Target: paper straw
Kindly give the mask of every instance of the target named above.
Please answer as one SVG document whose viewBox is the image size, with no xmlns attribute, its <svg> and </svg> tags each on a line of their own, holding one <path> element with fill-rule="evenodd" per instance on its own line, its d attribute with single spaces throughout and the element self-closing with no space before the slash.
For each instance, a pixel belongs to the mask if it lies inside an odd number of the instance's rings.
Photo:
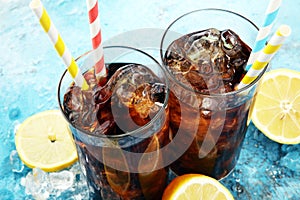
<svg viewBox="0 0 300 200">
<path fill-rule="evenodd" d="M 89 19 L 90 29 L 90 34 L 91 36 L 93 49 L 95 50 L 95 54 L 97 63 L 95 65 L 95 73 L 98 80 L 102 77 L 106 77 L 106 70 L 104 64 L 104 57 L 103 53 L 102 40 L 100 23 L 98 9 L 98 0 L 86 0 L 87 7 Z"/>
<path fill-rule="evenodd" d="M 260 28 L 257 36 L 255 42 L 254 46 L 250 55 L 247 63 L 246 70 L 249 70 L 251 67 L 253 63 L 257 58 L 259 53 L 261 52 L 265 45 L 268 38 L 270 32 L 277 16 L 279 9 L 281 5 L 281 0 L 270 0 L 269 4 L 265 13 L 265 18 L 263 24 Z"/>
<path fill-rule="evenodd" d="M 259 54 L 257 59 L 253 64 L 252 66 L 246 74 L 239 85 L 238 84 L 238 89 L 240 89 L 248 85 L 257 78 L 257 77 L 267 65 L 280 48 L 286 38 L 290 35 L 291 31 L 290 27 L 287 25 L 281 25 L 260 54 Z"/>
<path fill-rule="evenodd" d="M 74 81 L 76 85 L 82 88 L 82 90 L 86 90 L 89 87 L 80 70 L 76 63 L 67 47 L 65 45 L 62 38 L 50 18 L 46 10 L 40 1 L 41 0 L 32 0 L 29 6 L 33 11 L 39 20 L 42 27 L 49 37 L 55 48 L 57 52 L 62 59 Z"/>
</svg>

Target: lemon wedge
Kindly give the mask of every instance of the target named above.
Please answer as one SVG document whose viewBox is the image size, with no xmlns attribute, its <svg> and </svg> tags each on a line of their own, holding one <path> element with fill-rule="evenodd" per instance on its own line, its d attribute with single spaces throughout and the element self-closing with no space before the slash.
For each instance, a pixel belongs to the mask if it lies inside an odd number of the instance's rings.
<svg viewBox="0 0 300 200">
<path fill-rule="evenodd" d="M 31 168 L 39 168 L 47 172 L 51 172 L 60 170 L 66 168 L 78 160 L 77 154 L 76 147 L 67 122 L 59 110 L 48 110 L 36 114 L 26 119 L 18 128 L 16 132 L 15 139 L 16 148 L 20 158 L 24 164 Z"/>
<path fill-rule="evenodd" d="M 204 175 L 198 174 L 188 174 L 179 176 L 172 180 L 170 184 L 169 184 L 164 192 L 162 200 L 232 200 L 234 199 L 232 195 L 228 189 L 215 179 Z"/>
<path fill-rule="evenodd" d="M 251 118 L 255 126 L 265 135 L 272 140 L 282 144 L 296 144 L 300 143 L 300 72 L 282 68 L 283 69 L 278 69 L 268 72 L 263 76 L 260 84 L 258 90 L 252 112 Z"/>
</svg>

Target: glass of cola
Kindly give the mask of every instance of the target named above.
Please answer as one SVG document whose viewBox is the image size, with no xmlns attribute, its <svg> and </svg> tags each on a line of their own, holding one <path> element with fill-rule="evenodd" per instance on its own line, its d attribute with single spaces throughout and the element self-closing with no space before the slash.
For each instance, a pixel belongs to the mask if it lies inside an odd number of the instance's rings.
<svg viewBox="0 0 300 200">
<path fill-rule="evenodd" d="M 93 71 L 97 60 L 95 51 L 88 52 L 76 60 L 89 85 L 89 89 L 84 91 L 73 83 L 71 76 L 66 71 L 62 76 L 58 89 L 59 105 L 63 114 L 68 121 L 76 145 L 82 171 L 86 178 L 90 191 L 90 199 L 160 199 L 167 182 L 168 170 L 163 149 L 169 142 L 169 120 L 168 107 L 169 85 L 163 69 L 159 63 L 151 56 L 137 49 L 121 46 L 104 47 L 104 57 L 106 64 L 106 77 L 98 81 Z"/>
<path fill-rule="evenodd" d="M 250 20 L 239 14 L 230 11 L 218 9 L 203 9 L 190 12 L 181 16 L 171 23 L 165 32 L 161 41 L 161 58 L 170 82 L 169 112 L 170 116 L 170 127 L 171 141 L 178 137 L 182 138 L 181 142 L 177 142 L 177 148 L 170 149 L 170 157 L 179 157 L 171 165 L 172 171 L 178 175 L 189 173 L 201 173 L 219 179 L 223 178 L 230 173 L 237 163 L 249 121 L 249 110 L 254 99 L 257 83 L 263 73 L 247 87 L 237 90 L 236 87 L 247 71 L 246 66 L 251 50 L 251 46 L 255 41 L 259 29 Z"/>
</svg>

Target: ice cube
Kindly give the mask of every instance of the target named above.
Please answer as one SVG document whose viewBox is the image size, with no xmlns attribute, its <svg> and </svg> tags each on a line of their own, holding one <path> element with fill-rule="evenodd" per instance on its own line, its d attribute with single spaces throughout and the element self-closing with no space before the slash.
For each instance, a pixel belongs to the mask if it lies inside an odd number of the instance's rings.
<svg viewBox="0 0 300 200">
<path fill-rule="evenodd" d="M 218 106 L 218 103 L 215 99 L 211 98 L 203 98 L 201 107 L 206 110 L 217 110 Z"/>
<path fill-rule="evenodd" d="M 74 181 L 74 174 L 72 172 L 65 170 L 58 172 L 49 173 L 49 179 L 51 184 L 54 190 L 55 189 L 62 190 L 66 190 L 72 186 Z"/>
<path fill-rule="evenodd" d="M 49 182 L 48 174 L 40 169 L 36 168 L 33 168 L 33 170 L 27 174 L 25 178 L 22 178 L 21 183 L 25 188 L 25 190 L 26 194 L 31 195 L 36 199 L 46 200 L 49 197 L 53 190 L 52 191 L 51 185 Z"/>
<path fill-rule="evenodd" d="M 223 91 L 224 87 L 222 87 L 223 85 L 222 76 L 221 76 L 218 74 L 213 74 L 213 75 L 209 77 L 206 81 L 207 87 L 208 88 L 208 92 L 213 93 L 220 93 L 220 91 Z M 219 91 L 217 92 L 214 91 Z"/>
<path fill-rule="evenodd" d="M 68 168 L 67 172 L 72 173 L 73 179 L 74 177 L 73 184 L 66 190 L 58 190 L 61 192 L 60 195 L 55 195 L 58 197 L 55 199 L 59 200 L 63 200 L 67 198 L 67 199 L 74 200 L 88 200 L 89 198 L 89 191 L 85 177 L 81 171 L 81 170 L 79 162 L 76 162 L 69 170 Z M 70 176 L 72 175 L 70 174 L 69 174 Z"/>
<path fill-rule="evenodd" d="M 81 110 L 81 106 L 83 102 L 81 88 L 74 86 L 72 86 L 66 93 L 64 97 L 64 108 L 66 113 L 79 111 Z M 71 118 L 75 119 L 78 117 L 74 116 Z M 72 94 L 71 92 L 72 90 Z"/>
<path fill-rule="evenodd" d="M 153 80 L 154 75 L 149 69 L 141 65 L 135 64 L 128 64 L 118 69 L 113 75 L 110 79 L 105 86 L 95 93 L 98 94 L 95 99 L 96 103 L 100 103 L 105 101 L 106 99 L 110 98 L 113 93 L 115 93 L 120 100 L 120 102 L 124 103 L 126 105 L 131 102 L 134 97 L 133 92 L 141 85 L 145 83 L 153 83 L 154 79 Z"/>
<path fill-rule="evenodd" d="M 223 43 L 224 51 L 229 52 L 234 49 L 237 44 L 237 35 L 232 32 L 233 31 L 228 30 L 227 31 L 223 31 L 221 35 L 221 39 Z"/>
<path fill-rule="evenodd" d="M 198 41 L 194 41 L 190 47 L 187 51 L 186 53 L 189 60 L 194 63 L 198 63 L 200 59 L 201 60 L 210 60 L 210 57 L 209 52 L 206 48 L 202 46 L 204 44 L 202 44 Z"/>
<path fill-rule="evenodd" d="M 21 179 L 21 185 L 25 187 L 25 191 L 27 195 L 32 195 L 36 199 L 40 199 L 44 200 L 49 199 L 62 199 L 69 198 L 77 196 L 78 197 L 83 197 L 80 199 L 88 199 L 88 190 L 86 181 L 83 175 L 80 170 L 79 163 L 76 163 L 69 169 L 57 172 L 53 172 L 49 173 L 37 168 L 32 169 L 26 176 L 26 177 Z M 78 176 L 80 178 L 74 178 Z"/>
<path fill-rule="evenodd" d="M 243 65 L 248 58 L 249 55 L 245 55 L 243 48 L 244 47 L 248 48 L 240 39 L 238 35 L 232 31 L 230 30 L 224 30 L 226 31 L 222 31 L 221 35 L 222 47 L 224 51 L 227 55 L 231 57 L 232 62 L 235 66 L 239 66 Z"/>
<path fill-rule="evenodd" d="M 171 44 L 166 52 L 165 62 L 178 81 L 202 93 L 208 94 L 209 93 L 221 93 L 233 91 L 236 83 L 240 82 L 241 75 L 244 74 L 244 66 L 246 63 L 251 49 L 241 40 L 237 34 L 230 30 L 219 31 L 219 30 L 213 28 L 188 34 L 181 37 L 176 40 Z"/>
<path fill-rule="evenodd" d="M 122 103 L 129 106 L 131 104 L 132 100 L 134 97 L 134 95 L 133 94 L 136 89 L 136 86 L 131 84 L 124 84 L 120 85 L 116 90 L 116 93 L 118 97 Z"/>
<path fill-rule="evenodd" d="M 122 72 L 116 75 L 116 74 L 112 77 L 110 83 L 114 85 L 116 88 L 111 87 L 111 88 L 117 97 L 118 101 L 126 106 L 130 109 L 133 109 L 136 113 L 132 114 L 135 116 L 136 115 L 143 119 L 148 117 L 150 110 L 153 106 L 156 100 L 164 100 L 164 97 L 160 96 L 163 89 L 163 94 L 164 96 L 164 91 L 163 86 L 159 85 L 152 85 L 159 81 L 154 74 L 147 68 L 141 65 L 132 64 L 127 66 L 123 68 Z M 116 77 L 116 83 L 113 82 Z"/>
<path fill-rule="evenodd" d="M 131 79 L 131 83 L 134 85 L 138 85 L 137 86 L 142 84 L 146 82 L 145 81 L 144 75 L 141 71 L 139 72 L 133 72 L 130 81 Z"/>
<path fill-rule="evenodd" d="M 93 95 L 94 95 L 94 91 L 91 90 L 83 91 L 79 87 L 75 86 L 72 86 L 67 92 L 64 97 L 64 112 L 68 115 L 71 122 L 76 125 L 81 124 L 82 127 L 86 127 L 86 129 L 91 131 L 95 130 L 98 125 L 97 120 L 97 111 L 98 111 L 96 103 L 95 103 Z"/>
<path fill-rule="evenodd" d="M 149 115 L 151 107 L 155 104 L 154 103 L 151 99 L 151 85 L 147 84 L 144 84 L 135 90 L 133 97 L 134 96 L 132 103 L 132 108 L 133 106 L 134 110 L 140 118 L 147 118 Z"/>
<path fill-rule="evenodd" d="M 191 35 L 187 36 L 188 38 L 189 43 L 191 43 L 189 49 L 187 49 L 186 53 L 188 58 L 195 63 L 199 63 L 200 60 L 203 63 L 210 63 L 212 57 L 216 56 L 212 54 L 215 53 L 221 52 L 221 50 L 217 50 L 220 48 L 219 41 L 220 33 L 221 32 L 216 29 L 208 29 L 206 31 Z M 188 44 L 184 45 L 188 47 Z"/>
<path fill-rule="evenodd" d="M 107 133 L 112 134 L 116 132 L 116 125 L 125 132 L 130 131 L 149 122 L 151 116 L 155 115 L 159 108 L 159 104 L 155 104 L 156 102 L 163 103 L 165 95 L 165 90 L 163 86 L 159 85 L 160 81 L 159 79 L 151 70 L 144 66 L 139 64 L 126 64 L 128 65 L 123 65 L 115 71 L 104 86 L 98 87 L 96 86 L 90 90 L 84 91 L 75 86 L 71 86 L 64 97 L 64 104 L 65 112 L 73 123 L 77 126 L 94 133 L 99 134 Z"/>
<path fill-rule="evenodd" d="M 14 151 L 11 151 L 10 156 L 10 164 L 13 172 L 20 173 L 22 172 L 24 168 L 24 164 L 23 163 L 19 157 L 19 156 L 16 150 L 12 150 Z"/>
<path fill-rule="evenodd" d="M 202 75 L 195 71 L 190 71 L 190 72 L 186 74 L 186 78 L 189 83 L 193 86 L 198 88 L 205 89 L 207 88 L 206 83 L 206 82 L 203 77 Z"/>
<path fill-rule="evenodd" d="M 158 110 L 153 100 L 164 101 L 164 95 L 158 94 L 152 95 L 152 91 L 159 91 L 163 89 L 157 85 L 152 89 L 153 84 L 159 83 L 159 80 L 151 70 L 146 67 L 139 64 L 126 64 L 128 65 L 123 65 L 115 71 L 104 86 L 93 88 L 92 92 L 88 91 L 81 91 L 81 94 L 77 91 L 73 91 L 74 95 L 80 97 L 75 97 L 74 102 L 68 103 L 69 99 L 65 97 L 66 104 L 75 121 L 80 123 L 77 125 L 96 133 L 105 133 L 114 134 L 116 125 L 125 132 L 136 128 L 149 122 L 149 114 Z M 81 103 L 83 105 L 76 106 L 76 105 Z"/>
<path fill-rule="evenodd" d="M 155 84 L 151 85 L 150 97 L 153 102 L 158 102 L 163 103 L 165 99 L 166 87 L 164 84 L 160 83 L 153 83 Z"/>
</svg>

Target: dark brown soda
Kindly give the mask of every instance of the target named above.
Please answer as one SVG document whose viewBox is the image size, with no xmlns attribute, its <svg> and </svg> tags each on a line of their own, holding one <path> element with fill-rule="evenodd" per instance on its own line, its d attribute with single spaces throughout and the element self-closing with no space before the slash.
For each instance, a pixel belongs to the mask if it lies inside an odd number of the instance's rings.
<svg viewBox="0 0 300 200">
<path fill-rule="evenodd" d="M 223 178 L 233 169 L 237 162 L 247 127 L 248 111 L 252 99 L 247 99 L 242 103 L 235 105 L 237 96 L 233 94 L 224 99 L 220 96 L 212 97 L 209 95 L 219 94 L 223 94 L 234 91 L 236 86 L 240 81 L 246 72 L 245 66 L 252 49 L 244 43 L 232 30 L 227 30 L 221 31 L 214 29 L 210 29 L 188 34 L 181 37 L 174 41 L 168 48 L 165 54 L 164 63 L 171 74 L 170 86 L 171 90 L 169 101 L 170 111 L 170 127 L 172 138 L 178 133 L 186 135 L 187 140 L 178 145 L 189 145 L 188 149 L 184 152 L 182 156 L 171 165 L 171 169 L 178 175 L 190 173 L 197 173 L 204 174 L 219 179 Z M 206 142 L 206 146 L 214 146 L 205 150 L 204 141 Z M 188 144 L 191 137 L 193 138 L 192 143 Z M 174 154 L 177 153 L 175 149 Z"/>
<path fill-rule="evenodd" d="M 119 84 L 117 90 L 115 87 L 120 78 L 128 73 L 132 70 L 138 68 L 138 64 L 120 63 L 113 63 L 106 66 L 107 72 L 107 83 L 101 86 L 97 84 L 96 79 L 92 70 L 85 73 L 85 77 L 92 89 L 84 91 L 73 85 L 68 89 L 65 95 L 63 104 L 64 112 L 69 120 L 72 124 L 71 128 L 76 144 L 81 164 L 85 173 L 89 187 L 94 191 L 90 194 L 90 199 L 160 199 L 166 185 L 168 168 L 164 167 L 158 169 L 153 166 L 158 164 L 163 166 L 164 158 L 159 152 L 154 160 L 159 163 L 154 164 L 151 160 L 148 163 L 143 157 L 143 153 L 151 152 L 161 148 L 169 142 L 168 109 L 166 109 L 164 115 L 160 117 L 162 124 L 154 133 L 147 137 L 136 138 L 133 136 L 124 137 L 122 143 L 129 144 L 123 148 L 121 142 L 118 137 L 135 130 L 149 123 L 163 104 L 166 94 L 165 87 L 155 75 L 147 72 L 143 72 L 148 82 L 137 83 L 134 93 L 136 97 L 125 105 L 118 97 L 118 88 L 122 88 L 121 92 L 128 91 L 132 91 L 131 85 L 125 83 Z M 97 135 L 118 136 L 114 138 L 111 138 L 111 142 L 116 143 L 122 148 L 118 149 L 99 144 L 92 145 L 80 139 L 78 132 L 83 132 Z M 130 173 L 130 166 L 137 166 L 144 169 L 146 168 L 155 170 L 149 172 L 135 173 Z M 142 154 L 139 160 L 123 154 L 123 151 Z M 145 94 L 145 88 L 151 92 L 149 98 L 139 99 L 139 95 Z M 105 162 L 125 169 L 123 170 L 116 169 L 105 164 Z M 145 107 L 150 98 L 150 107 Z M 159 105 L 156 109 L 152 109 L 152 107 Z M 110 82 L 113 78 L 117 82 Z M 112 107 L 116 113 L 113 113 Z M 138 77 L 135 81 L 139 81 Z"/>
</svg>

